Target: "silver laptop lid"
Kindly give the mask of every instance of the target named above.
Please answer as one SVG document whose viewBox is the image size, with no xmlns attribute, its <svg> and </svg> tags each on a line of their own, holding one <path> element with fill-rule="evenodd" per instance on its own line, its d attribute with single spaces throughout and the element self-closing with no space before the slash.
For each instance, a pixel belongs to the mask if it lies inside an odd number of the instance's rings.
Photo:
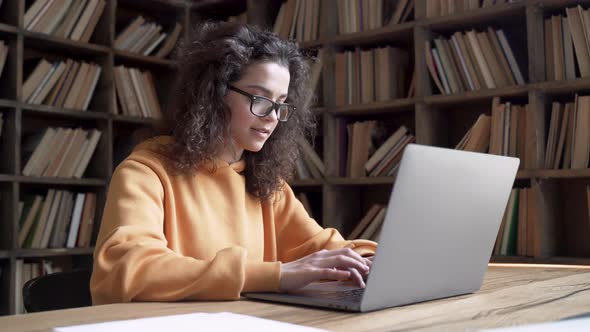
<svg viewBox="0 0 590 332">
<path fill-rule="evenodd" d="M 390 199 L 377 253 L 361 305 L 361 311 L 369 311 L 381 308 L 474 292 L 480 288 L 519 165 L 520 159 L 411 144 L 406 147 Z"/>
</svg>

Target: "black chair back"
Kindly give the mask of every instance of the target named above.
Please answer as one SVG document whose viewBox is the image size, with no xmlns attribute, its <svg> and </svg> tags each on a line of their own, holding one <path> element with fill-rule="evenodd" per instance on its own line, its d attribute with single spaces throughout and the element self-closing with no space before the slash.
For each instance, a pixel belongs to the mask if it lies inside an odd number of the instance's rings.
<svg viewBox="0 0 590 332">
<path fill-rule="evenodd" d="M 89 286 L 91 274 L 91 270 L 84 269 L 65 272 L 59 272 L 46 275 L 32 279 L 26 282 L 22 289 L 24 306 L 27 312 L 35 312 L 64 309 L 88 306 L 92 305 Z"/>
</svg>

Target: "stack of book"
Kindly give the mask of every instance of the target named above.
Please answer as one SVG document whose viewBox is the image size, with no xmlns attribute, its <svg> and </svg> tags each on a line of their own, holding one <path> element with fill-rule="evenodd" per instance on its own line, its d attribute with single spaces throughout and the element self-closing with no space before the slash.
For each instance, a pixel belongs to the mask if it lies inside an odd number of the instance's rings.
<svg viewBox="0 0 590 332">
<path fill-rule="evenodd" d="M 518 254 L 523 256 L 527 255 L 521 250 L 517 250 L 517 246 L 520 247 L 523 243 L 522 234 L 519 234 L 519 228 L 526 227 L 526 213 L 526 204 L 527 188 L 521 189 L 515 188 L 512 189 L 497 237 L 493 253 L 496 255 L 514 255 Z"/>
<path fill-rule="evenodd" d="M 365 50 L 357 49 L 352 51 L 335 54 L 335 102 L 336 106 L 383 101 L 404 97 L 407 93 L 406 82 L 406 76 L 409 60 L 407 51 L 399 48 L 388 47 Z"/>
<path fill-rule="evenodd" d="M 558 238 L 560 225 L 558 223 L 557 206 L 555 206 L 556 192 L 556 182 L 549 181 L 544 183 L 533 182 L 530 188 L 516 188 L 512 190 L 501 224 L 496 240 L 493 255 L 512 255 L 538 257 L 555 255 L 558 247 Z"/>
<path fill-rule="evenodd" d="M 273 27 L 273 31 L 283 38 L 288 39 L 295 39 L 300 42 L 307 41 L 317 40 L 319 36 L 320 8 L 320 1 L 310 0 L 286 0 L 281 6 Z"/>
<path fill-rule="evenodd" d="M 490 142 L 491 124 L 491 117 L 485 114 L 481 114 L 476 121 L 474 125 L 470 128 L 457 145 L 455 149 L 475 152 L 486 153 L 488 150 Z"/>
<path fill-rule="evenodd" d="M 364 165 L 364 169 L 369 177 L 388 176 L 394 176 L 396 173 L 400 163 L 402 154 L 406 146 L 415 141 L 415 137 L 409 133 L 407 128 L 405 126 L 401 126 L 381 145 L 375 151 L 366 162 Z"/>
<path fill-rule="evenodd" d="M 482 8 L 493 7 L 491 6 L 507 3 L 519 2 L 521 0 L 426 0 L 426 12 L 427 18 L 449 15 L 455 14 L 471 10 Z"/>
<path fill-rule="evenodd" d="M 62 248 L 89 247 L 90 243 L 95 216 L 96 204 L 96 194 L 91 192 L 83 193 L 75 193 L 65 190 L 49 189 L 46 195 L 27 195 L 19 204 L 20 213 L 19 218 L 19 229 L 18 240 L 20 248 Z"/>
<path fill-rule="evenodd" d="M 297 178 L 301 180 L 316 179 L 322 179 L 325 174 L 325 168 L 324 164 L 319 156 L 310 144 L 305 140 L 300 140 L 299 145 L 301 153 L 301 158 L 296 159 L 296 174 Z"/>
<path fill-rule="evenodd" d="M 552 103 L 551 113 L 545 153 L 545 168 L 550 169 L 557 169 L 561 168 L 566 169 L 579 169 L 588 168 L 590 152 L 590 96 L 576 96 L 575 102 L 563 104 L 556 102 Z"/>
<path fill-rule="evenodd" d="M 135 68 L 128 68 L 121 65 L 114 68 L 115 87 L 118 101 L 123 115 L 129 116 L 161 119 L 161 114 L 160 105 L 156 91 L 153 77 L 149 71 L 142 71 Z"/>
<path fill-rule="evenodd" d="M 491 115 L 481 114 L 473 125 L 466 133 L 454 149 L 515 157 L 524 159 L 526 150 L 526 123 L 527 105 L 518 105 L 508 102 L 500 104 L 499 97 L 493 99 Z M 524 161 L 519 167 L 524 168 Z"/>
<path fill-rule="evenodd" d="M 354 228 L 348 236 L 347 239 L 351 240 L 356 239 L 366 239 L 376 241 L 378 241 L 381 230 L 385 217 L 387 211 L 386 206 L 379 204 L 373 204 L 359 222 Z"/>
<path fill-rule="evenodd" d="M 389 135 L 385 141 L 376 148 L 375 143 L 375 136 L 379 136 L 379 124 L 373 120 L 367 121 L 355 122 L 347 126 L 348 136 L 348 146 L 346 176 L 353 178 L 368 176 L 374 177 L 379 176 L 392 176 L 396 173 L 404 148 L 415 140 L 414 136 L 410 134 L 405 126 L 398 128 L 393 134 Z"/>
<path fill-rule="evenodd" d="M 36 32 L 53 35 L 58 37 L 71 39 L 76 41 L 85 42 L 89 41 L 103 12 L 106 5 L 106 0 L 36 0 L 26 11 L 24 17 L 24 25 L 25 29 Z"/>
<path fill-rule="evenodd" d="M 162 58 L 167 56 L 173 49 L 180 35 L 182 28 L 177 22 L 171 32 L 162 32 L 162 26 L 156 23 L 150 22 L 146 22 L 142 16 L 139 16 L 134 20 L 123 30 L 118 34 L 114 42 L 115 49 L 141 54 L 146 56 L 151 55 Z M 166 40 L 162 45 L 165 38 Z"/>
<path fill-rule="evenodd" d="M 519 85 L 525 84 L 525 82 L 513 52 L 502 29 L 495 30 L 489 27 L 485 32 L 468 31 L 464 33 L 456 31 L 449 39 L 439 38 L 434 39 L 434 48 L 429 40 L 425 44 L 425 53 L 427 66 L 431 76 L 438 89 L 444 94 L 449 94 L 490 88 L 499 88 L 518 84 Z"/>
<path fill-rule="evenodd" d="M 544 20 L 546 76 L 548 80 L 553 80 L 574 79 L 578 77 L 586 77 L 590 76 L 590 42 L 587 35 L 588 29 L 590 25 L 590 10 L 585 10 L 579 5 L 575 8 L 566 8 L 567 17 L 563 17 L 558 14 Z M 579 70 L 579 73 L 576 72 L 576 62 Z"/>
<path fill-rule="evenodd" d="M 102 132 L 96 129 L 86 130 L 82 129 L 62 128 L 58 128 L 48 127 L 42 135 L 39 133 L 28 138 L 23 145 L 23 153 L 29 156 L 24 168 L 22 174 L 28 176 L 38 176 L 72 178 L 80 178 L 83 176 L 100 139 Z"/>
<path fill-rule="evenodd" d="M 345 0 L 337 2 L 338 24 L 339 34 L 345 34 L 371 30 L 382 27 L 387 24 L 393 25 L 405 22 L 409 19 L 414 7 L 414 1 L 408 0 L 398 0 L 395 4 L 391 1 L 377 0 Z"/>
<path fill-rule="evenodd" d="M 41 59 L 24 83 L 22 93 L 22 100 L 28 103 L 35 104 L 45 104 L 68 109 L 87 110 L 101 73 L 102 69 L 99 65 L 85 62 L 79 62 L 69 59 L 62 61 L 49 62 L 45 59 Z"/>
</svg>

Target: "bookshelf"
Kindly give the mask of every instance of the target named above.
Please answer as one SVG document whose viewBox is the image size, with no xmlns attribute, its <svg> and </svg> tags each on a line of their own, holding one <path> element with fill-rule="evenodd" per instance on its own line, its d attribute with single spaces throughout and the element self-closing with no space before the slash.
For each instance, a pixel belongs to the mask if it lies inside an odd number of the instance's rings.
<svg viewBox="0 0 590 332">
<path fill-rule="evenodd" d="M 323 211 L 321 221 L 324 226 L 337 228 L 347 235 L 373 203 L 386 204 L 395 177 L 372 177 L 351 178 L 339 175 L 336 162 L 339 148 L 337 123 L 342 119 L 349 122 L 377 119 L 383 119 L 407 126 L 415 135 L 418 143 L 452 148 L 471 126 L 479 114 L 489 114 L 494 96 L 505 102 L 530 106 L 530 114 L 526 122 L 532 129 L 527 140 L 527 148 L 532 158 L 522 160 L 523 167 L 518 173 L 514 187 L 528 187 L 540 185 L 548 188 L 550 200 L 547 205 L 553 205 L 556 209 L 550 221 L 558 224 L 554 235 L 555 248 L 551 254 L 535 256 L 492 256 L 493 262 L 578 264 L 589 264 L 590 248 L 586 242 L 590 235 L 590 230 L 585 188 L 589 183 L 590 169 L 545 169 L 541 163 L 546 143 L 552 102 L 572 102 L 576 93 L 583 95 L 590 93 L 590 79 L 586 77 L 559 81 L 546 79 L 543 20 L 554 15 L 565 15 L 565 8 L 580 4 L 587 9 L 590 5 L 588 1 L 523 0 L 436 17 L 426 18 L 426 1 L 415 1 L 414 20 L 372 30 L 341 35 L 337 33 L 337 15 L 327 15 L 320 29 L 321 33 L 317 40 L 303 42 L 302 47 L 308 49 L 323 48 L 326 52 L 322 74 L 320 116 L 323 134 L 322 151 L 328 174 L 323 179 L 312 181 L 316 184 L 321 181 Z M 525 80 L 525 84 L 447 94 L 440 94 L 429 74 L 423 49 L 424 42 L 440 36 L 448 37 L 455 32 L 476 29 L 485 30 L 488 26 L 504 29 L 512 49 L 518 49 L 517 60 Z M 416 69 L 415 96 L 385 101 L 335 106 L 333 93 L 335 82 L 334 53 L 355 48 L 367 49 L 387 45 L 406 48 L 413 56 L 413 65 Z M 293 182 L 296 191 L 307 191 L 300 180 Z M 323 2 L 323 8 L 335 8 L 337 0 Z"/>
<path fill-rule="evenodd" d="M 114 48 L 114 40 L 131 18 L 140 15 L 161 25 L 161 31 L 171 33 L 176 23 L 181 24 L 180 39 L 187 34 L 193 10 L 192 3 L 184 1 L 150 0 L 145 1 L 119 0 L 104 0 L 102 14 L 95 18 L 95 27 L 87 42 L 32 31 L 26 28 L 24 17 L 36 0 L 4 1 L 0 9 L 0 37 L 10 49 L 0 79 L 0 113 L 4 119 L 0 139 L 0 252 L 0 315 L 13 314 L 17 312 L 16 298 L 21 288 L 17 275 L 17 265 L 30 262 L 50 261 L 66 269 L 90 267 L 92 263 L 93 241 L 97 233 L 110 177 L 117 163 L 130 151 L 132 133 L 137 129 L 152 125 L 154 118 L 122 115 L 117 99 L 113 71 L 114 67 L 122 65 L 144 71 L 149 70 L 154 78 L 158 100 L 162 107 L 167 101 L 167 88 L 173 80 L 177 65 L 168 56 L 158 57 L 121 50 Z M 88 192 L 96 194 L 96 207 L 91 230 L 91 245 L 71 248 L 21 248 L 18 241 L 19 227 L 18 209 L 19 201 L 27 195 L 45 195 L 49 189 L 66 190 L 76 193 Z M 102 133 L 83 176 L 79 178 L 73 178 L 22 175 L 22 171 L 27 161 L 24 145 L 35 133 L 43 132 L 47 127 L 81 128 L 87 130 L 98 129 Z M 86 111 L 62 106 L 53 106 L 46 103 L 29 103 L 23 100 L 23 85 L 41 58 L 52 60 L 71 60 L 98 64 L 102 69 Z M 98 8 L 103 1 L 88 1 L 96 4 Z"/>
</svg>

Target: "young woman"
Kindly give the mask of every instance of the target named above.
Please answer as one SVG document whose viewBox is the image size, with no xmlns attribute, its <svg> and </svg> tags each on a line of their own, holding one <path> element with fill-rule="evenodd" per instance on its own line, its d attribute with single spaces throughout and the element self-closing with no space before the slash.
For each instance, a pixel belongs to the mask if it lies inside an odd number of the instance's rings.
<svg viewBox="0 0 590 332">
<path fill-rule="evenodd" d="M 365 240 L 345 241 L 335 229 L 322 229 L 306 212 L 284 180 L 290 177 L 298 154 L 296 142 L 314 125 L 307 103 L 310 93 L 307 83 L 309 71 L 306 60 L 294 42 L 282 40 L 275 35 L 249 26 L 224 23 L 205 23 L 196 29 L 194 35 L 179 48 L 178 87 L 174 106 L 166 115 L 162 134 L 140 144 L 117 168 L 112 177 L 95 250 L 91 292 L 94 304 L 136 301 L 157 301 L 238 299 L 243 291 L 288 291 L 322 279 L 352 280 L 362 287 L 371 264 L 370 256 L 375 252 L 376 243 Z"/>
</svg>

